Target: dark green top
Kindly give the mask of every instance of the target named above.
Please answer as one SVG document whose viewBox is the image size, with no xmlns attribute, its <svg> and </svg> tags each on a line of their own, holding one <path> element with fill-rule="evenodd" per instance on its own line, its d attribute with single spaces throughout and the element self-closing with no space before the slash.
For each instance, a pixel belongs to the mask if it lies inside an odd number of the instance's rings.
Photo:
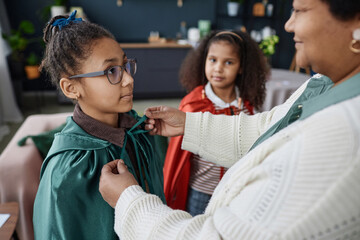
<svg viewBox="0 0 360 240">
<path fill-rule="evenodd" d="M 261 135 L 253 145 L 250 150 L 254 149 L 258 145 L 273 135 L 294 122 L 298 120 L 302 120 L 323 109 L 332 105 L 354 97 L 360 95 L 360 73 L 335 86 L 331 79 L 322 75 L 318 74 L 310 79 L 305 90 L 293 104 L 285 116 L 271 127 L 262 135 Z"/>
<path fill-rule="evenodd" d="M 47 240 L 52 239 L 95 239 L 118 239 L 114 229 L 114 209 L 104 201 L 99 191 L 99 179 L 103 165 L 115 159 L 123 159 L 128 167 L 129 171 L 136 177 L 133 164 L 128 155 L 125 147 L 121 147 L 110 142 L 91 135 L 86 132 L 74 121 L 73 117 L 69 117 L 63 130 L 56 135 L 52 146 L 43 164 L 41 171 L 41 179 L 34 206 L 34 213 L 33 218 L 35 238 Z M 135 126 L 125 130 L 124 146 L 131 145 L 135 153 L 137 162 L 140 167 L 137 171 L 141 179 L 136 179 L 145 191 L 145 179 L 151 192 L 157 195 L 164 201 L 163 186 L 163 176 L 162 172 L 163 162 L 156 151 L 154 137 L 149 135 L 143 128 Z M 137 116 L 136 112 L 132 111 L 128 113 L 137 120 L 145 120 Z"/>
</svg>

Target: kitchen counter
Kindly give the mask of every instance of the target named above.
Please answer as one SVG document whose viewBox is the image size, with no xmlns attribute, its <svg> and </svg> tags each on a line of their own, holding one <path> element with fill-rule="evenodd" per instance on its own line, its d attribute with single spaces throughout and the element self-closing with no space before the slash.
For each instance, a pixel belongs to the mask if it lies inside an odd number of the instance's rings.
<svg viewBox="0 0 360 240">
<path fill-rule="evenodd" d="M 188 44 L 179 44 L 175 42 L 164 42 L 166 43 L 158 42 L 149 43 L 143 42 L 145 43 L 120 43 L 120 45 L 122 48 L 131 49 L 150 48 L 192 48 L 192 45 Z"/>
</svg>

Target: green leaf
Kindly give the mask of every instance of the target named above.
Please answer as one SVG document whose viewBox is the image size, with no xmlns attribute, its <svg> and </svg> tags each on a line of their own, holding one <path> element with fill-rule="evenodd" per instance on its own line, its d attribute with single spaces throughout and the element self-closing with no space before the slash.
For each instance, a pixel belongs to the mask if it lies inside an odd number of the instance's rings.
<svg viewBox="0 0 360 240">
<path fill-rule="evenodd" d="M 20 23 L 19 30 L 22 31 L 27 34 L 33 34 L 35 31 L 34 25 L 32 24 L 33 23 L 27 20 L 25 20 Z"/>
<path fill-rule="evenodd" d="M 260 49 L 262 49 L 263 53 L 267 56 L 273 55 L 275 52 L 275 46 L 279 41 L 279 37 L 276 35 L 272 35 L 263 39 L 259 45 Z"/>
<path fill-rule="evenodd" d="M 39 64 L 39 57 L 33 52 L 31 52 L 27 58 L 26 61 L 28 66 L 29 65 L 33 66 Z"/>
</svg>

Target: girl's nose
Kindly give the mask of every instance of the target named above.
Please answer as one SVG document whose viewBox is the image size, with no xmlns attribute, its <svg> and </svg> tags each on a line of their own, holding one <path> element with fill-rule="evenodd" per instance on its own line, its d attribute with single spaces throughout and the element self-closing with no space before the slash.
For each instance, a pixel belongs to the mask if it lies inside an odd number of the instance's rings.
<svg viewBox="0 0 360 240">
<path fill-rule="evenodd" d="M 126 72 L 124 72 L 123 79 L 122 78 L 122 83 L 121 83 L 123 87 L 125 87 L 129 85 L 130 84 L 132 85 L 134 81 L 133 77 L 128 73 Z"/>
<path fill-rule="evenodd" d="M 214 67 L 215 71 L 221 72 L 223 69 L 223 68 L 222 64 L 219 62 L 218 61 L 215 65 L 215 69 Z"/>
</svg>

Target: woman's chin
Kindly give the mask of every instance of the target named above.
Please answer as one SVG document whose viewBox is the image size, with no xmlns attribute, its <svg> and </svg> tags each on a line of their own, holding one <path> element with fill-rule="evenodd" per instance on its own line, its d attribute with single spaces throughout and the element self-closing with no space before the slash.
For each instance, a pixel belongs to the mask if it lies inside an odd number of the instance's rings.
<svg viewBox="0 0 360 240">
<path fill-rule="evenodd" d="M 296 57 L 296 66 L 297 66 L 304 69 L 308 67 L 310 67 L 310 63 L 302 58 L 298 57 Z"/>
</svg>

